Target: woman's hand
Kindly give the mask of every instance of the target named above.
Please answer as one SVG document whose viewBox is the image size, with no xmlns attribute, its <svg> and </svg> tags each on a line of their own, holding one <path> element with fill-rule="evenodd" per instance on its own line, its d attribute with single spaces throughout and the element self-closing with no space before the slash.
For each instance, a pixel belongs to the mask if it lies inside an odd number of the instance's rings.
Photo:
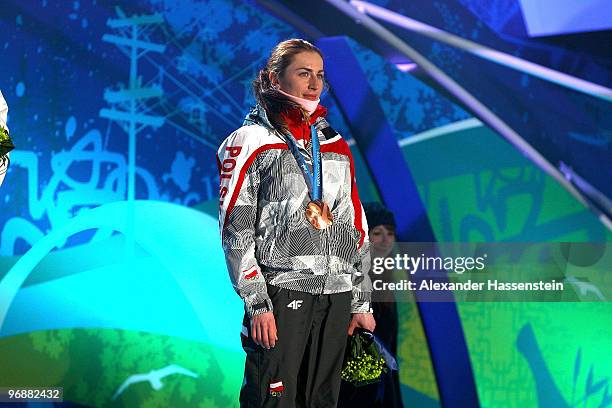
<svg viewBox="0 0 612 408">
<path fill-rule="evenodd" d="M 278 339 L 274 316 L 272 312 L 268 312 L 256 315 L 251 318 L 251 336 L 255 343 L 267 349 L 273 348 Z"/>
<path fill-rule="evenodd" d="M 353 313 L 351 321 L 348 330 L 348 334 L 349 336 L 353 334 L 353 330 L 357 327 L 363 328 L 372 332 L 374 331 L 376 324 L 375 320 L 372 313 Z"/>
</svg>

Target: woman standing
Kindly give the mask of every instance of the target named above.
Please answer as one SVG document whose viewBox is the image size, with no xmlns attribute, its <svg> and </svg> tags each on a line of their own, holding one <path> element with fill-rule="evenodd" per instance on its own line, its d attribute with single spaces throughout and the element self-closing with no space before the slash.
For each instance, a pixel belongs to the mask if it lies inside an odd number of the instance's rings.
<svg viewBox="0 0 612 408">
<path fill-rule="evenodd" d="M 242 342 L 246 357 L 244 380 L 240 395 L 241 407 L 273 406 L 284 407 L 336 407 L 340 384 L 340 372 L 348 334 L 357 326 L 373 330 L 375 325 L 370 306 L 371 282 L 367 275 L 370 263 L 366 221 L 356 188 L 353 162 L 348 145 L 325 121 L 326 110 L 318 101 L 325 84 L 321 50 L 306 41 L 293 38 L 275 45 L 265 67 L 252 83 L 258 104 L 247 116 L 242 127 L 231 134 L 220 146 L 217 157 L 220 174 L 220 226 L 224 251 L 233 286 L 246 304 L 242 330 Z"/>
</svg>

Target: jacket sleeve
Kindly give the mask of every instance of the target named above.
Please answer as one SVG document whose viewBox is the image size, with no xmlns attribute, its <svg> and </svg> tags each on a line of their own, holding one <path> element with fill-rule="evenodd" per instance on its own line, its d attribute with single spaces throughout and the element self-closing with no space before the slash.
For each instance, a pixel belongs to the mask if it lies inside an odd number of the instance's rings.
<svg viewBox="0 0 612 408">
<path fill-rule="evenodd" d="M 7 124 L 8 106 L 0 90 L 0 126 L 8 131 L 9 131 Z M 1 186 L 6 175 L 8 166 L 8 161 L 9 153 L 6 153 L 6 155 L 0 155 L 0 186 Z"/>
<path fill-rule="evenodd" d="M 352 294 L 351 313 L 371 313 L 371 304 L 372 284 L 369 275 L 371 263 L 369 244 L 367 220 L 358 193 L 355 175 L 354 161 L 349 148 L 348 153 L 350 164 L 350 171 L 351 183 L 350 198 L 354 225 L 360 235 L 360 239 L 358 243 L 358 256 L 354 268 L 354 273 L 352 279 Z"/>
<path fill-rule="evenodd" d="M 7 122 L 8 110 L 8 106 L 5 99 L 4 98 L 1 91 L 0 92 L 0 126 L 8 130 Z"/>
<path fill-rule="evenodd" d="M 222 245 L 225 255 L 226 262 L 232 285 L 245 304 L 245 309 L 250 317 L 273 310 L 272 304 L 267 292 L 266 283 L 255 255 L 255 229 L 258 207 L 258 194 L 260 179 L 258 168 L 257 153 L 256 146 L 251 146 L 245 131 L 239 129 L 227 138 L 220 147 L 217 154 L 217 163 L 220 175 L 220 195 L 219 218 Z"/>
</svg>

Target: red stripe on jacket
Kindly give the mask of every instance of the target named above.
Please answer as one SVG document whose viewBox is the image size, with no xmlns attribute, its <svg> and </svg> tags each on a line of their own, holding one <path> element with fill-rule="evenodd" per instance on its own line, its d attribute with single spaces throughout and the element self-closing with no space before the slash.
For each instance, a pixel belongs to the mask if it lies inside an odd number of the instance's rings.
<svg viewBox="0 0 612 408">
<path fill-rule="evenodd" d="M 349 157 L 351 178 L 351 199 L 354 211 L 355 217 L 354 223 L 356 228 L 360 233 L 361 237 L 358 245 L 358 249 L 362 247 L 365 237 L 365 231 L 363 228 L 361 206 L 359 199 L 358 191 L 355 178 L 355 171 L 353 158 L 348 145 L 345 140 L 340 138 L 337 142 L 321 144 L 320 149 L 321 153 L 325 153 L 330 152 L 344 155 Z M 246 161 L 239 174 L 239 178 L 237 182 L 225 215 L 224 226 L 236 202 L 247 171 L 259 153 L 268 150 L 275 149 L 288 150 L 288 145 L 282 143 L 278 143 L 259 147 L 251 154 Z M 217 159 L 219 165 L 219 159 Z"/>
<path fill-rule="evenodd" d="M 345 140 L 340 138 L 338 141 L 331 143 L 321 145 L 321 153 L 330 152 L 346 155 L 349 159 L 350 163 L 351 183 L 351 199 L 355 215 L 355 227 L 360 232 L 361 236 L 358 246 L 359 249 L 363 244 L 366 234 L 363 228 L 361 206 L 357 187 L 356 183 L 354 161 L 348 145 Z"/>
<path fill-rule="evenodd" d="M 224 228 L 229 216 L 236 202 L 241 189 L 242 184 L 244 180 L 246 173 L 258 154 L 264 151 L 274 149 L 288 150 L 288 145 L 281 143 L 276 144 L 266 145 L 258 148 L 248 157 L 240 172 L 238 176 L 239 177 L 233 192 L 230 202 L 226 211 L 225 218 L 223 224 Z"/>
</svg>

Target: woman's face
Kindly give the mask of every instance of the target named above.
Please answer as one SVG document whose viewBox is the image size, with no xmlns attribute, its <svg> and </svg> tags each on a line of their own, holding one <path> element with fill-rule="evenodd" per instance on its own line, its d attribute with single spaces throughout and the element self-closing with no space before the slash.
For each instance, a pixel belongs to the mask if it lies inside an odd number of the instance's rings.
<svg viewBox="0 0 612 408">
<path fill-rule="evenodd" d="M 372 257 L 385 257 L 390 254 L 396 241 L 395 230 L 393 226 L 387 225 L 379 225 L 369 230 L 370 249 L 371 247 Z"/>
<path fill-rule="evenodd" d="M 279 78 L 275 78 L 272 73 L 270 79 L 273 85 L 280 84 L 280 89 L 286 93 L 301 98 L 311 100 L 316 100 L 320 97 L 323 87 L 323 81 L 324 77 L 322 57 L 316 52 L 304 51 L 293 56 L 293 60 Z"/>
</svg>

